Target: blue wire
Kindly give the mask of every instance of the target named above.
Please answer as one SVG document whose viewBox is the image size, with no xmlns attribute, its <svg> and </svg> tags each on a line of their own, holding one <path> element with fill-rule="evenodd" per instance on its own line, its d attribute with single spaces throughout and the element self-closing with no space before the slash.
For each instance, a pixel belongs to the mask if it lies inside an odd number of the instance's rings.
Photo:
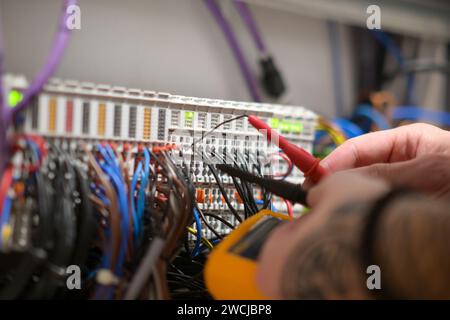
<svg viewBox="0 0 450 320">
<path fill-rule="evenodd" d="M 325 136 L 327 135 L 327 132 L 324 130 L 319 130 L 321 129 L 317 130 L 316 129 L 314 141 L 315 143 L 319 141 Z"/>
<path fill-rule="evenodd" d="M 132 213 L 133 219 L 135 222 L 135 227 L 134 232 L 135 242 L 137 241 L 139 233 L 140 223 L 137 216 L 135 201 L 134 196 L 135 198 L 135 194 L 137 182 L 139 176 L 142 172 L 142 163 L 141 160 L 138 164 L 132 179 L 131 185 L 130 198 Z"/>
<path fill-rule="evenodd" d="M 390 128 L 390 126 L 387 122 L 382 114 L 370 106 L 368 105 L 361 105 L 356 108 L 354 115 L 359 116 L 365 117 L 369 119 L 377 125 L 380 129 L 381 130 L 385 130 Z"/>
<path fill-rule="evenodd" d="M 118 162 L 115 154 L 114 153 L 114 152 L 109 144 L 108 144 L 104 147 L 106 151 L 112 164 L 118 169 L 119 169 Z"/>
<path fill-rule="evenodd" d="M 98 188 L 94 185 L 92 185 L 90 186 L 91 192 L 92 192 L 98 197 L 99 197 L 101 201 L 102 201 L 105 206 L 109 206 L 110 203 L 108 198 L 106 196 L 102 191 L 102 190 Z"/>
<path fill-rule="evenodd" d="M 109 269 L 111 268 L 112 260 L 112 247 L 109 247 L 109 250 L 103 254 L 102 261 L 101 266 L 102 264 L 102 268 Z M 108 239 L 110 239 L 111 235 L 111 231 L 109 227 L 106 227 L 108 228 L 104 230 L 105 237 Z"/>
<path fill-rule="evenodd" d="M 144 175 L 141 181 L 141 183 L 139 195 L 139 200 L 138 204 L 139 208 L 138 213 L 138 217 L 141 221 L 142 220 L 144 211 L 145 199 L 145 191 L 147 187 L 148 183 L 149 174 L 150 160 L 150 155 L 148 150 L 144 148 L 143 154 L 144 152 Z"/>
<path fill-rule="evenodd" d="M 122 239 L 118 262 L 116 268 L 116 273 L 119 274 L 121 273 L 120 267 L 123 266 L 123 263 L 127 249 L 128 229 L 128 208 L 126 194 L 124 188 L 123 182 L 116 174 L 113 169 L 106 165 L 102 165 L 102 168 L 107 174 L 111 179 L 118 195 L 120 211 L 122 215 Z"/>
<path fill-rule="evenodd" d="M 104 159 L 105 163 L 99 163 L 105 173 L 109 176 L 113 184 L 118 195 L 120 211 L 122 216 L 122 240 L 120 249 L 119 258 L 118 262 L 116 266 L 116 273 L 120 275 L 121 273 L 121 266 L 123 266 L 124 261 L 127 250 L 128 229 L 129 225 L 129 217 L 127 197 L 125 188 L 125 184 L 121 175 L 120 170 L 117 164 L 112 157 L 112 150 L 108 144 L 105 150 L 101 145 L 98 145 L 98 148 Z"/>
<path fill-rule="evenodd" d="M 144 156 L 144 163 L 140 162 L 141 166 L 139 174 L 142 175 L 141 180 L 140 186 L 137 199 L 137 205 L 136 214 L 137 224 L 140 225 L 143 219 L 145 207 L 145 191 L 147 187 L 148 183 L 150 166 L 150 154 L 147 148 L 143 150 Z M 139 241 L 139 236 L 141 228 L 140 227 L 136 237 L 136 241 Z M 136 183 L 137 185 L 137 180 Z"/>
<path fill-rule="evenodd" d="M 264 205 L 264 201 L 262 200 L 255 200 L 255 204 L 258 205 Z M 272 201 L 270 203 L 271 211 L 276 212 L 277 210 L 273 204 Z"/>
<path fill-rule="evenodd" d="M 39 149 L 34 141 L 28 139 L 27 142 L 29 145 L 36 158 L 39 160 L 41 159 L 41 154 Z"/>
<path fill-rule="evenodd" d="M 90 187 L 93 188 L 98 189 L 101 194 L 105 194 L 106 193 L 104 187 L 100 185 L 96 185 L 95 183 L 91 182 Z"/>
<path fill-rule="evenodd" d="M 145 177 L 145 183 L 147 183 L 149 175 L 150 159 L 150 154 L 148 150 L 148 149 L 145 148 L 143 152 L 144 152 L 144 156 L 145 162 L 144 161 L 145 167 L 144 166 Z"/>
<path fill-rule="evenodd" d="M 192 254 L 194 257 L 198 255 L 200 253 L 200 249 L 202 236 L 202 227 L 199 216 L 199 213 L 198 213 L 196 208 L 194 208 L 193 211 L 194 218 L 196 226 L 197 231 L 197 235 L 194 249 L 193 250 Z"/>
<path fill-rule="evenodd" d="M 3 226 L 9 221 L 11 211 L 12 201 L 11 197 L 7 196 L 6 195 L 3 206 L 3 210 L 0 222 L 0 232 L 3 230 Z M 0 246 L 1 248 L 3 245 L 3 238 L 0 233 Z"/>
<path fill-rule="evenodd" d="M 105 146 L 107 147 L 103 147 L 100 145 L 98 145 L 100 149 L 100 151 L 106 163 L 113 169 L 117 176 L 121 179 L 122 177 L 122 175 L 119 167 L 112 150 L 110 146 L 108 145 Z"/>
<path fill-rule="evenodd" d="M 450 126 L 450 113 L 444 112 L 445 111 L 431 110 L 414 106 L 400 106 L 393 109 L 392 114 L 392 120 L 402 120 L 423 121 L 430 122 L 438 125 L 445 126 Z"/>
<path fill-rule="evenodd" d="M 402 54 L 400 50 L 395 43 L 387 33 L 382 30 L 381 30 L 373 29 L 375 30 L 371 30 L 371 31 L 375 37 L 389 52 L 395 59 L 399 66 L 402 67 L 404 66 L 404 59 Z"/>
<path fill-rule="evenodd" d="M 401 69 L 403 69 L 405 65 L 405 60 L 401 51 L 395 43 L 387 33 L 382 30 L 371 30 L 376 39 L 385 47 L 394 58 Z M 406 81 L 406 103 L 413 103 L 413 96 L 414 78 L 414 74 L 408 74 Z"/>
<path fill-rule="evenodd" d="M 364 134 L 364 132 L 360 127 L 349 120 L 344 118 L 335 118 L 337 119 L 333 119 L 333 121 L 344 133 L 347 139 L 349 139 Z"/>
<path fill-rule="evenodd" d="M 113 186 L 118 197 L 119 205 L 119 211 L 122 216 L 122 222 L 124 219 L 123 214 L 124 206 L 122 196 L 117 183 L 117 178 L 112 168 L 110 168 L 107 164 L 103 163 L 99 163 L 102 169 L 109 178 L 112 183 Z M 124 247 L 124 243 L 126 243 L 126 236 L 125 238 L 126 231 L 124 228 L 124 224 L 123 221 L 121 225 L 122 229 L 122 235 L 123 237 L 121 242 L 121 246 L 119 252 L 119 259 L 115 267 L 117 273 L 117 269 L 123 264 L 123 259 L 125 254 L 124 252 L 126 249 L 126 244 Z"/>
</svg>

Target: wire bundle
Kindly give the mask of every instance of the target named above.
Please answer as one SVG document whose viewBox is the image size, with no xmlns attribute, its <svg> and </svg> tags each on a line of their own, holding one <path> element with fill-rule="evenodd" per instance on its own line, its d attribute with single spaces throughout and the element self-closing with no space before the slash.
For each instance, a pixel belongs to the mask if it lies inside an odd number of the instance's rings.
<svg viewBox="0 0 450 320">
<path fill-rule="evenodd" d="M 251 172 L 261 177 L 270 176 L 284 180 L 292 173 L 294 166 L 291 159 L 274 147 L 275 152 L 268 152 L 261 150 L 247 148 L 241 149 L 231 145 L 224 147 L 221 151 L 213 148 L 204 148 L 202 142 L 206 142 L 206 147 L 210 143 L 209 138 L 218 128 L 227 123 L 248 117 L 241 115 L 218 124 L 193 142 L 192 146 L 195 153 L 199 155 L 206 166 L 204 174 L 211 177 L 211 183 L 203 184 L 199 189 L 217 188 L 222 201 L 227 207 L 218 210 L 212 210 L 207 206 L 202 209 L 197 204 L 194 216 L 196 220 L 196 229 L 191 230 L 191 234 L 195 234 L 196 242 L 193 251 L 193 257 L 198 256 L 201 240 L 197 235 L 201 235 L 202 225 L 213 235 L 209 240 L 212 244 L 224 237 L 223 229 L 228 233 L 239 223 L 263 209 L 269 208 L 275 210 L 273 203 L 273 198 L 271 194 L 257 185 L 235 177 L 229 177 L 225 174 L 217 171 L 216 164 L 233 164 L 246 172 Z M 282 159 L 280 168 L 286 166 L 286 170 L 281 172 L 274 172 L 274 160 Z M 291 204 L 283 200 L 289 215 L 293 216 L 293 209 Z"/>
<path fill-rule="evenodd" d="M 278 157 L 287 162 L 287 170 L 274 175 L 284 180 L 294 168 L 288 158 L 281 153 L 270 154 L 231 147 L 220 151 L 211 149 L 201 151 L 210 186 L 217 188 L 217 194 L 208 195 L 226 204 L 221 210 L 211 210 L 195 202 L 194 195 L 196 191 L 191 180 L 193 168 L 185 163 L 175 163 L 174 153 L 182 152 L 174 145 L 152 146 L 105 143 L 81 143 L 73 140 L 45 139 L 31 135 L 19 135 L 13 140 L 12 157 L 0 185 L 0 222 L 1 226 L 0 253 L 4 260 L 0 280 L 0 295 L 5 298 L 41 299 L 47 298 L 134 299 L 162 299 L 192 296 L 208 297 L 202 278 L 202 266 L 209 251 L 242 220 L 271 205 L 271 195 L 253 184 L 237 178 L 228 179 L 209 161 L 213 156 L 224 163 L 231 161 L 241 168 L 262 176 L 272 167 L 266 158 Z M 68 266 L 78 266 L 81 271 L 81 290 L 72 291 L 67 288 Z M 24 229 L 27 237 L 21 236 Z"/>
<path fill-rule="evenodd" d="M 78 298 L 108 299 L 169 298 L 170 294 L 166 280 L 167 264 L 175 257 L 193 217 L 193 188 L 186 173 L 174 164 L 169 153 L 172 146 L 149 149 L 143 145 L 135 148 L 104 143 L 92 145 L 80 145 L 66 141 L 53 140 L 47 142 L 36 136 L 16 136 L 12 151 L 13 157 L 0 182 L 0 254 L 2 261 L 0 276 L 0 297 L 6 299 L 22 298 L 27 299 Z M 79 267 L 81 271 L 81 290 L 70 291 L 67 284 L 69 266 Z"/>
<path fill-rule="evenodd" d="M 15 139 L 12 152 L 14 156 L 7 168 L 1 182 L 2 188 L 0 203 L 2 207 L 1 218 L 1 234 L 0 254 L 3 261 L 0 284 L 0 297 L 5 299 L 22 298 L 28 299 L 51 298 L 58 294 L 65 295 L 60 290 L 64 283 L 67 265 L 83 265 L 88 256 L 89 244 L 93 238 L 94 222 L 93 208 L 89 200 L 89 188 L 86 172 L 80 164 L 53 144 L 48 151 L 46 144 L 41 138 L 34 136 L 20 136 Z"/>
</svg>

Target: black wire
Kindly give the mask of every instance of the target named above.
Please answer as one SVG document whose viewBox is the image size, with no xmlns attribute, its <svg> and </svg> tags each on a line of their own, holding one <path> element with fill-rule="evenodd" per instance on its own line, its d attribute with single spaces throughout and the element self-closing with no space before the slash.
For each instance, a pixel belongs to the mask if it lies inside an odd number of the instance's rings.
<svg viewBox="0 0 450 320">
<path fill-rule="evenodd" d="M 208 164 L 208 166 L 210 169 L 216 181 L 218 187 L 224 199 L 233 215 L 234 215 L 239 222 L 241 222 L 243 221 L 241 217 L 236 210 L 232 205 L 224 188 L 221 181 L 219 176 L 218 176 L 217 172 L 213 166 L 214 165 Z"/>
<path fill-rule="evenodd" d="M 185 284 L 183 285 L 194 284 L 199 289 L 205 289 L 204 285 L 202 281 L 197 278 L 201 276 L 202 276 L 203 272 L 198 273 L 200 274 L 194 275 L 189 275 L 177 273 L 169 271 L 167 274 L 168 276 L 175 277 L 180 279 L 177 284 Z"/>
<path fill-rule="evenodd" d="M 41 167 L 34 175 L 35 180 L 37 204 L 38 225 L 33 233 L 37 246 L 45 250 L 49 250 L 53 246 L 52 227 L 53 220 L 52 215 L 52 192 L 51 188 L 50 183 L 47 178 L 43 173 Z"/>
<path fill-rule="evenodd" d="M 72 195 L 74 191 L 75 183 L 75 174 L 72 166 L 57 146 L 53 145 L 52 149 L 57 157 L 57 165 L 55 173 L 55 179 L 53 183 L 55 190 L 55 209 L 53 213 L 55 221 L 53 235 L 55 239 L 54 246 L 49 254 L 48 261 L 48 266 L 32 290 L 28 291 L 27 298 L 36 299 L 50 299 L 55 295 L 56 291 L 63 281 L 58 274 L 55 274 L 55 268 L 58 270 L 64 270 L 69 263 L 74 250 L 76 229 Z"/>
<path fill-rule="evenodd" d="M 206 221 L 205 215 L 201 209 L 199 207 L 197 203 L 195 205 L 198 212 L 202 221 L 203 221 L 206 227 L 217 237 L 221 239 L 223 239 L 223 236 L 218 233 L 217 230 L 216 230 L 211 226 L 207 220 Z"/>
<path fill-rule="evenodd" d="M 248 182 L 244 180 L 240 179 L 241 184 L 243 188 L 242 188 L 244 192 L 246 195 L 246 202 L 248 205 L 250 213 L 250 215 L 255 215 L 258 211 L 254 197 L 252 188 Z M 240 167 L 244 170 L 249 171 L 249 169 L 247 163 L 250 163 L 238 152 L 236 153 L 241 163 Z"/>
<path fill-rule="evenodd" d="M 241 181 L 244 187 L 244 190 L 247 194 L 249 206 L 251 209 L 252 215 L 256 214 L 258 212 L 258 208 L 257 208 L 253 193 L 253 189 L 251 186 L 251 184 L 246 181 Z"/>
<path fill-rule="evenodd" d="M 19 298 L 19 296 L 23 291 L 32 275 L 45 261 L 46 256 L 44 251 L 40 249 L 37 250 L 33 249 L 28 252 L 17 253 L 21 255 L 20 257 L 20 264 L 16 267 L 14 269 L 15 276 L 11 279 L 7 285 L 0 286 L 0 300 L 10 300 Z M 11 255 L 8 255 L 8 258 L 11 258 Z M 3 264 L 6 261 L 2 260 Z"/>
<path fill-rule="evenodd" d="M 208 216 L 220 221 L 221 222 L 225 225 L 231 229 L 233 229 L 236 227 L 234 226 L 223 218 L 218 215 L 211 213 L 204 213 L 205 216 Z"/>
<path fill-rule="evenodd" d="M 242 115 L 240 116 L 226 120 L 218 124 L 213 128 L 208 131 L 204 134 L 202 132 L 202 137 L 194 141 L 193 140 L 192 146 L 193 146 L 197 143 L 204 140 L 204 138 L 211 134 L 213 132 L 220 127 L 225 124 L 248 116 L 246 115 Z"/>
<path fill-rule="evenodd" d="M 254 209 L 251 205 L 251 201 L 246 191 L 247 191 L 245 187 L 245 182 L 241 180 L 234 177 L 232 177 L 233 182 L 237 191 L 243 202 L 244 206 L 245 219 L 246 218 L 247 218 L 253 214 L 254 213 Z M 237 150 L 236 149 L 234 153 L 235 155 L 235 162 L 242 168 L 247 171 L 247 168 L 246 163 Z"/>
<path fill-rule="evenodd" d="M 270 202 L 271 197 L 271 193 L 266 191 L 264 187 L 261 188 L 261 193 L 263 197 L 263 202 L 262 209 L 267 209 Z M 255 174 L 261 177 L 263 177 L 262 167 L 260 162 L 259 161 L 258 157 L 256 157 L 255 159 L 254 170 Z M 258 212 L 260 211 L 258 208 Z"/>
<path fill-rule="evenodd" d="M 79 265 L 84 265 L 86 261 L 92 240 L 94 239 L 95 231 L 97 228 L 94 218 L 94 208 L 89 198 L 90 193 L 89 186 L 89 181 L 87 176 L 83 169 L 78 165 L 74 165 L 76 177 L 77 188 L 79 195 L 79 204 L 76 205 L 77 228 L 75 249 L 72 258 L 72 264 Z"/>
<path fill-rule="evenodd" d="M 34 230 L 28 230 L 32 235 L 32 247 L 23 252 L 12 251 L 6 254 L 0 254 L 3 265 L 9 265 L 7 275 L 8 281 L 0 286 L 0 300 L 10 300 L 19 298 L 24 291 L 32 276 L 42 265 L 47 257 L 45 250 L 41 249 L 42 245 L 46 244 L 45 238 L 49 235 L 45 235 L 41 232 L 36 235 L 36 233 L 43 230 L 38 227 L 46 226 L 46 220 L 44 216 Z M 21 178 L 25 183 L 25 197 L 34 202 L 32 207 L 25 206 L 18 208 L 13 205 L 12 210 L 25 210 L 28 212 L 21 212 L 21 215 L 27 215 L 31 217 L 39 213 L 40 204 L 45 205 L 43 201 L 46 189 L 41 180 L 40 169 L 37 172 L 30 174 L 22 172 Z M 26 149 L 23 154 L 29 154 L 31 163 L 36 164 L 38 160 L 33 153 Z M 37 243 L 37 247 L 33 247 L 33 243 Z"/>
<path fill-rule="evenodd" d="M 231 177 L 232 180 L 236 190 L 243 203 L 244 207 L 245 218 L 248 218 L 248 210 L 249 212 L 248 205 L 248 200 L 246 196 L 240 183 L 237 178 L 233 177 Z"/>
</svg>

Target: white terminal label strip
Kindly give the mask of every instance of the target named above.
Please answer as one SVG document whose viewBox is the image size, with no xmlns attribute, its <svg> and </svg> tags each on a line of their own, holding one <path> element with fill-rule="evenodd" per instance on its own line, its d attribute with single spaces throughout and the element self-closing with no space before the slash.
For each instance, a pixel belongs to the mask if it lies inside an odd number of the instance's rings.
<svg viewBox="0 0 450 320">
<path fill-rule="evenodd" d="M 48 138 L 68 139 L 74 141 L 106 141 L 129 142 L 133 144 L 162 145 L 174 143 L 182 147 L 183 152 L 179 160 L 192 169 L 195 187 L 208 190 L 209 199 L 214 198 L 212 203 L 200 204 L 203 209 L 224 210 L 225 206 L 214 186 L 215 181 L 205 170 L 204 158 L 197 150 L 213 152 L 219 160 L 227 156 L 230 150 L 243 153 L 253 152 L 263 158 L 278 151 L 276 147 L 267 143 L 266 139 L 250 125 L 245 117 L 225 124 L 201 141 L 202 135 L 223 121 L 243 115 L 255 115 L 266 121 L 292 142 L 312 153 L 317 115 L 304 107 L 262 103 L 255 103 L 188 97 L 158 92 L 72 81 L 52 79 L 27 110 L 25 114 L 24 132 L 35 133 Z M 23 90 L 27 87 L 22 78 L 9 76 L 7 83 L 8 88 Z M 288 180 L 295 182 L 302 182 L 304 176 L 295 168 Z M 287 164 L 281 162 L 280 169 L 283 173 L 287 168 Z M 198 141 L 195 152 L 192 146 L 193 141 Z M 283 207 L 282 201 L 276 201 L 276 205 Z M 224 184 L 232 183 L 225 178 Z M 238 209 L 244 206 L 236 203 Z"/>
</svg>

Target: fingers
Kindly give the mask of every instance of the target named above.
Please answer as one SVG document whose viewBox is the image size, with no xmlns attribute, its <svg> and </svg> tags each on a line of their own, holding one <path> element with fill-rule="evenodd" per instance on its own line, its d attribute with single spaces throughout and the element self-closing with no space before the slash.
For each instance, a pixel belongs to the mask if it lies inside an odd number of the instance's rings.
<svg viewBox="0 0 450 320">
<path fill-rule="evenodd" d="M 307 200 L 308 205 L 313 208 L 322 207 L 337 207 L 338 205 L 357 200 L 359 201 L 370 198 L 389 188 L 388 183 L 381 179 L 375 179 L 367 175 L 361 174 L 352 170 L 348 170 L 332 174 L 325 178 L 318 184 L 309 190 Z"/>
<path fill-rule="evenodd" d="M 445 131 L 433 126 L 425 124 L 413 124 L 389 130 L 375 132 L 367 134 L 348 140 L 324 159 L 321 163 L 327 169 L 332 172 L 370 165 L 376 163 L 388 163 L 409 160 L 415 158 L 418 152 L 424 152 L 439 149 L 439 145 L 443 144 L 447 147 L 448 143 L 440 140 L 447 140 L 448 137 L 442 139 L 442 135 Z"/>
<path fill-rule="evenodd" d="M 377 178 L 381 178 L 395 184 L 400 184 L 405 181 L 411 178 L 411 170 L 414 166 L 418 159 L 414 159 L 412 160 L 395 163 L 379 163 L 363 167 L 356 168 L 345 171 L 347 172 L 356 173 Z"/>
<path fill-rule="evenodd" d="M 411 160 L 388 164 L 377 164 L 345 171 L 383 179 L 393 185 L 398 186 L 404 186 L 424 192 L 437 194 L 438 196 L 443 195 L 447 196 L 450 190 L 450 160 L 449 155 L 439 154 L 430 154 L 432 155 L 421 156 Z"/>
<path fill-rule="evenodd" d="M 367 134 L 348 140 L 321 161 L 320 165 L 330 172 L 334 172 L 370 165 L 376 163 L 382 163 L 387 162 L 392 155 L 395 148 L 396 142 L 400 139 L 396 136 L 399 135 L 397 128 L 393 130 L 380 131 Z M 307 190 L 315 184 L 310 179 L 306 179 L 304 183 L 304 188 Z"/>
<path fill-rule="evenodd" d="M 432 195 L 439 198 L 450 198 L 450 156 L 443 154 L 428 154 L 406 161 L 391 163 L 380 163 L 358 168 L 348 170 L 344 170 L 334 174 L 320 182 L 317 186 L 310 188 L 307 201 L 310 206 L 315 206 L 321 202 L 338 197 L 343 193 L 354 198 L 359 197 L 365 192 L 361 189 L 373 187 L 371 185 L 377 181 L 382 180 L 392 186 L 400 186 L 409 188 Z M 358 175 L 366 177 L 370 181 L 365 181 L 361 179 L 357 180 Z"/>
<path fill-rule="evenodd" d="M 378 163 L 392 163 L 410 160 L 422 155 L 428 155 L 440 153 L 450 155 L 450 133 L 446 131 L 427 124 L 419 123 L 388 130 L 375 132 L 363 135 L 349 140 L 340 146 L 324 159 L 319 164 L 332 173 L 339 171 L 368 166 Z M 310 179 L 306 179 L 304 185 L 304 189 L 310 189 L 314 184 Z M 388 170 L 389 168 L 380 166 L 367 170 Z"/>
<path fill-rule="evenodd" d="M 388 162 L 389 158 L 393 151 L 396 139 L 396 133 L 389 130 L 387 131 L 381 131 L 367 134 L 347 141 L 336 149 L 321 162 L 321 165 L 328 169 L 329 171 L 334 172 L 372 164 L 382 162 Z"/>
</svg>

